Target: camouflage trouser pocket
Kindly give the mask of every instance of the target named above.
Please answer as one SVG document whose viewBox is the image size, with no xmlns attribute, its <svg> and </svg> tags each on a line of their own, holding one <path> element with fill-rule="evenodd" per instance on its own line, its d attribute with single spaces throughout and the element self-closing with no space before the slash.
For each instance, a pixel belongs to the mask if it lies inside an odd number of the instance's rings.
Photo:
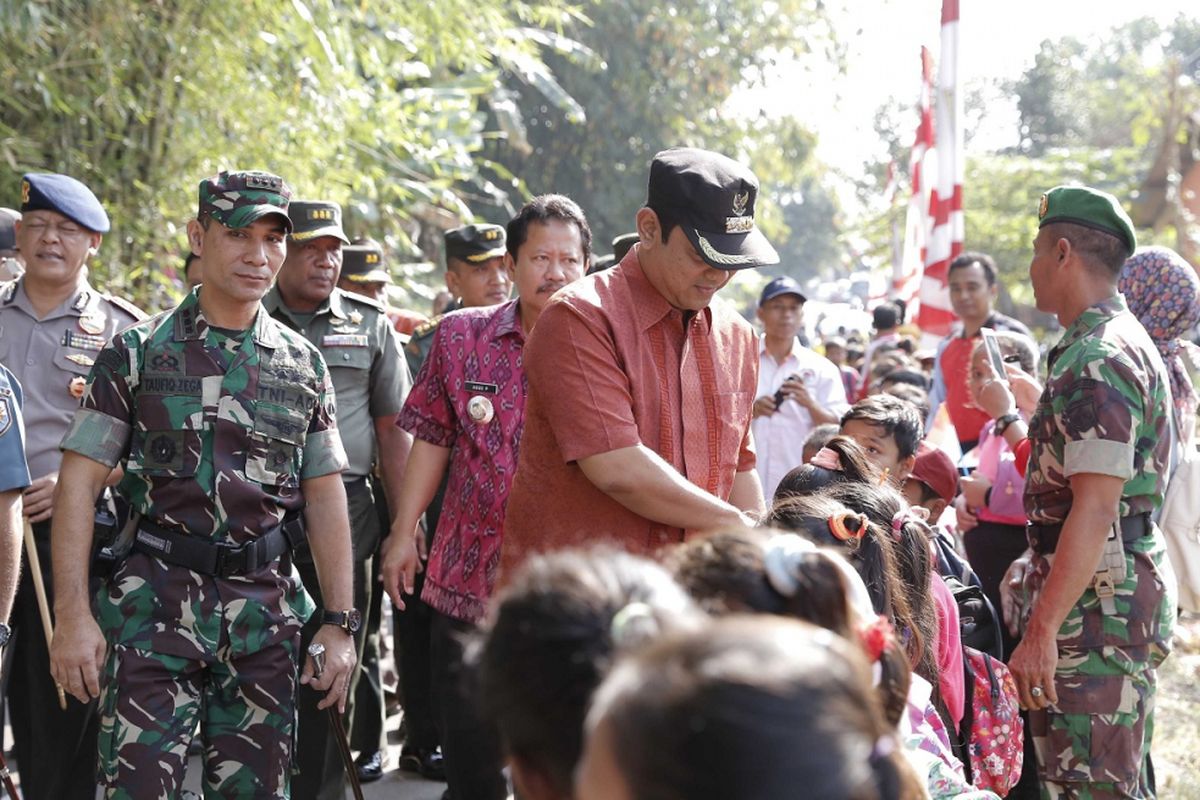
<svg viewBox="0 0 1200 800">
<path fill-rule="evenodd" d="M 1049 797 L 1075 797 L 1080 784 L 1091 784 L 1087 797 L 1138 796 L 1148 715 L 1153 712 L 1151 673 L 1148 669 L 1137 669 L 1139 662 L 1130 661 L 1124 652 L 1111 659 L 1098 650 L 1077 655 L 1076 672 L 1064 674 L 1061 668 L 1055 680 L 1059 701 L 1057 707 L 1039 712 L 1030 712 L 1029 720 L 1039 762 L 1039 776 L 1046 782 Z M 1076 785 L 1056 787 L 1052 784 Z M 1088 674 L 1103 671 L 1110 674 Z"/>
</svg>

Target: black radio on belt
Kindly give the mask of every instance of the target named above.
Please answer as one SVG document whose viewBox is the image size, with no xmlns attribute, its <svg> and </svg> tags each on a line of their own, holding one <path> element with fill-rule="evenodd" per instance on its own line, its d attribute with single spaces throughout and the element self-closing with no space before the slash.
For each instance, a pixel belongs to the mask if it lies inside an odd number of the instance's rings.
<svg viewBox="0 0 1200 800">
<path fill-rule="evenodd" d="M 113 548 L 119 529 L 118 518 L 112 502 L 109 490 L 105 489 L 96 499 L 94 513 L 94 525 L 91 570 L 92 576 L 106 578 L 114 571 L 118 560 Z"/>
</svg>

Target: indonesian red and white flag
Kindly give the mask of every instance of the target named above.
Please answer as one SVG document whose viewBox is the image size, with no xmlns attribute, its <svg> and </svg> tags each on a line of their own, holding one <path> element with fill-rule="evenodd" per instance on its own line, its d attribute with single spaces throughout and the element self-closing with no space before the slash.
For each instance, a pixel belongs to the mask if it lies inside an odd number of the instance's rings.
<svg viewBox="0 0 1200 800">
<path fill-rule="evenodd" d="M 922 47 L 922 71 L 921 118 L 912 154 L 913 195 L 909 205 L 902 264 L 893 289 L 903 299 L 916 283 L 919 303 L 916 318 L 918 326 L 927 333 L 942 335 L 948 333 L 955 319 L 949 300 L 948 269 L 950 262 L 963 250 L 964 228 L 962 193 L 964 157 L 962 95 L 958 85 L 958 42 L 959 0 L 942 0 L 941 46 L 936 85 L 932 82 L 932 66 L 929 51 Z"/>
</svg>

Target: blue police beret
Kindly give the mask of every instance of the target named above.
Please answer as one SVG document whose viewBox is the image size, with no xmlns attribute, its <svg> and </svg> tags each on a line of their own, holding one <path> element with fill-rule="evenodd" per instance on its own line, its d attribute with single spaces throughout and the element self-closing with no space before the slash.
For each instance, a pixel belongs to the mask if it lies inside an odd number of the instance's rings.
<svg viewBox="0 0 1200 800">
<path fill-rule="evenodd" d="M 99 233 L 107 233 L 110 228 L 110 221 L 103 207 L 90 189 L 78 180 L 62 174 L 40 173 L 32 173 L 22 176 L 20 212 L 48 210 L 57 212 L 90 230 Z"/>
</svg>

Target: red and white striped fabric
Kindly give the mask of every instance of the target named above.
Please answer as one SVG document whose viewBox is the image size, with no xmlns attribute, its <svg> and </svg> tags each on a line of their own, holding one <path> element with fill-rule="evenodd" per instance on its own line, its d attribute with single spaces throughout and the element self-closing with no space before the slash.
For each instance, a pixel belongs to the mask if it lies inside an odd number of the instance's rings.
<svg viewBox="0 0 1200 800">
<path fill-rule="evenodd" d="M 962 194 L 964 153 L 962 119 L 962 95 L 958 88 L 958 0 L 942 0 L 941 48 L 936 87 L 933 81 L 932 58 L 927 48 L 922 48 L 922 86 L 920 110 L 921 116 L 910 162 L 913 190 L 907 214 L 903 260 L 893 288 L 896 295 L 908 301 L 915 294 L 920 304 L 915 317 L 919 328 L 928 333 L 942 335 L 947 334 L 956 318 L 950 306 L 947 271 L 950 263 L 963 249 L 964 225 Z M 931 100 L 936 90 L 936 107 L 931 109 Z"/>
</svg>

